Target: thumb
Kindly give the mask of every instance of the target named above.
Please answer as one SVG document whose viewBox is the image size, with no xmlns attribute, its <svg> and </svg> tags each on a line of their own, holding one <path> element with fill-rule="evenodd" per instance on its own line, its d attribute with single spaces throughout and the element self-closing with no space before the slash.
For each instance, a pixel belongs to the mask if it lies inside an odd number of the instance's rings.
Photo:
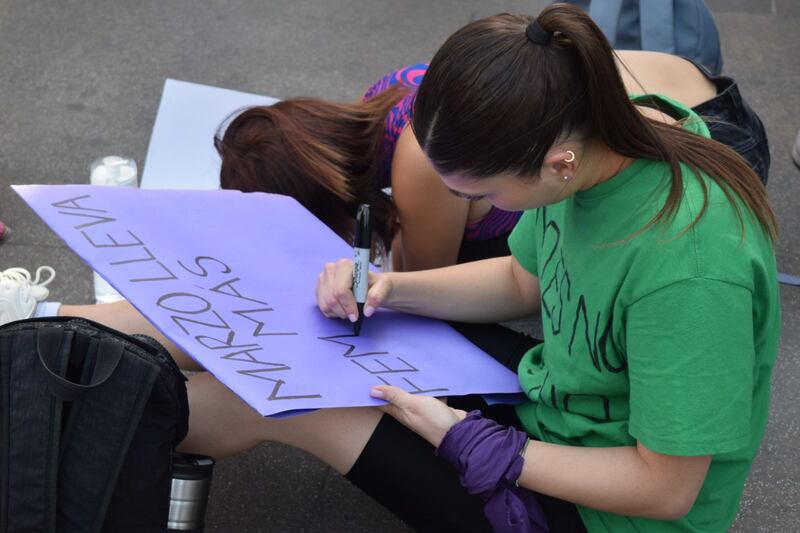
<svg viewBox="0 0 800 533">
<path fill-rule="evenodd" d="M 370 394 L 372 397 L 384 400 L 389 403 L 379 407 L 383 411 L 396 417 L 403 411 L 408 408 L 414 399 L 413 395 L 398 387 L 386 385 L 381 385 L 372 387 Z"/>
<path fill-rule="evenodd" d="M 390 295 L 392 287 L 390 280 L 385 276 L 377 274 L 373 274 L 364 309 L 364 317 L 370 317 L 380 307 L 387 301 Z"/>
</svg>

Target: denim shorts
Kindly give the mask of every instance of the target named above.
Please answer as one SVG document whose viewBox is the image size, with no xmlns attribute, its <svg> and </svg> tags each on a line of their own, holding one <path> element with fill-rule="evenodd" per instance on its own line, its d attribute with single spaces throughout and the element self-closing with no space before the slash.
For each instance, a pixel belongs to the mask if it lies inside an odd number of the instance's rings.
<svg viewBox="0 0 800 533">
<path fill-rule="evenodd" d="M 770 161 L 769 147 L 766 133 L 761 120 L 742 97 L 737 84 L 733 79 L 725 76 L 712 76 L 704 66 L 693 63 L 715 86 L 718 94 L 714 97 L 692 108 L 708 125 L 712 139 L 728 146 L 741 155 L 750 165 L 759 176 L 764 184 L 767 184 Z"/>
</svg>

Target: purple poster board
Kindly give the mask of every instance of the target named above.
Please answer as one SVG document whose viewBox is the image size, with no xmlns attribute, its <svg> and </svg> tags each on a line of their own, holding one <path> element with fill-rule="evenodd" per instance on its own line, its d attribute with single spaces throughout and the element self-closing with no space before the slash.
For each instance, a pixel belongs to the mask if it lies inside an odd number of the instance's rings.
<svg viewBox="0 0 800 533">
<path fill-rule="evenodd" d="M 316 307 L 314 287 L 324 263 L 352 255 L 352 249 L 292 198 L 276 195 L 222 191 L 147 190 L 83 185 L 29 186 L 13 188 L 77 254 L 114 286 L 163 333 L 263 415 L 315 408 L 375 405 L 382 403 L 368 396 L 371 386 L 384 383 L 398 386 L 413 393 L 433 395 L 461 395 L 471 393 L 520 393 L 517 377 L 442 322 L 384 310 L 365 321 L 360 337 L 353 337 L 350 322 L 325 318 Z"/>
</svg>

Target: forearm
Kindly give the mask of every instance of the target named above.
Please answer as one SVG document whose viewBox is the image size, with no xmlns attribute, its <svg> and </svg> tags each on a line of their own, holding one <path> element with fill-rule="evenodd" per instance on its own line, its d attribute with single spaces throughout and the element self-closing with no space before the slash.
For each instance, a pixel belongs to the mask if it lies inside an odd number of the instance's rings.
<svg viewBox="0 0 800 533">
<path fill-rule="evenodd" d="M 690 510 L 705 477 L 710 457 L 676 457 L 662 456 L 649 452 L 650 460 L 645 459 L 640 448 L 635 446 L 623 447 L 597 448 L 567 446 L 531 441 L 526 450 L 522 474 L 519 480 L 519 486 L 605 512 L 667 520 L 678 519 Z"/>
<path fill-rule="evenodd" d="M 442 319 L 469 322 L 495 322 L 515 319 L 529 315 L 538 309 L 538 281 L 521 281 L 519 273 L 515 272 L 511 256 L 461 264 L 439 269 L 404 273 L 391 273 L 392 288 L 391 295 L 385 306 L 400 311 Z"/>
</svg>

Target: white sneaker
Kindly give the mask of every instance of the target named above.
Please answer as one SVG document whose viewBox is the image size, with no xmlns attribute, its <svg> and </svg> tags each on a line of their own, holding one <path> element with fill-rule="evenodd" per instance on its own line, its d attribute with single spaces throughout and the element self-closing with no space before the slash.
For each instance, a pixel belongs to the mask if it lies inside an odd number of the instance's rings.
<svg viewBox="0 0 800 533">
<path fill-rule="evenodd" d="M 14 321 L 29 318 L 34 314 L 37 303 L 45 300 L 49 294 L 47 286 L 55 277 L 55 270 L 48 266 L 40 266 L 36 271 L 36 277 L 32 280 L 28 270 L 20 268 L 10 268 L 0 272 L 0 325 Z M 50 275 L 46 280 L 41 280 L 43 271 Z"/>
</svg>

